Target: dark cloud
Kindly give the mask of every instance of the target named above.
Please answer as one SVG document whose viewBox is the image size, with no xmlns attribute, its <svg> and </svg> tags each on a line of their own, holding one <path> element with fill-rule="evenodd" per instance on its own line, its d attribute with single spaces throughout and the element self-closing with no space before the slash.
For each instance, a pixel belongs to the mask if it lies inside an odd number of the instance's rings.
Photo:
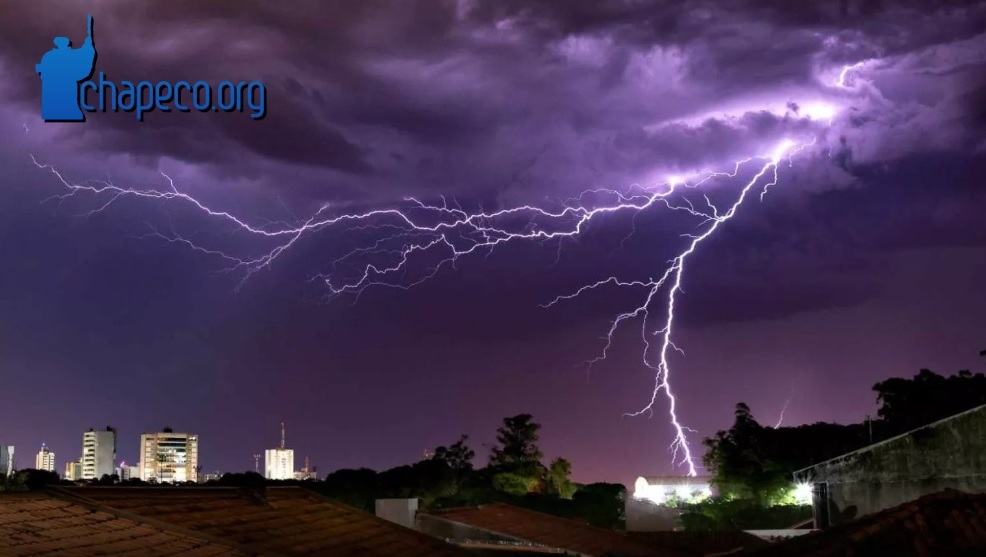
<svg viewBox="0 0 986 557">
<path fill-rule="evenodd" d="M 950 4 L 853 2 L 804 5 L 772 2 L 744 2 L 724 7 L 712 3 L 539 1 L 375 2 L 311 4 L 311 9 L 280 10 L 258 1 L 223 7 L 194 1 L 104 4 L 96 11 L 101 70 L 118 79 L 265 79 L 269 86 L 270 115 L 263 125 L 235 115 L 150 115 L 142 125 L 122 116 L 97 115 L 88 130 L 89 147 L 228 167 L 221 174 L 270 174 L 271 168 L 255 158 L 403 180 L 412 187 L 429 187 L 436 178 L 421 171 L 423 161 L 443 160 L 439 171 L 458 184 L 476 167 L 490 179 L 462 187 L 488 187 L 502 168 L 523 165 L 530 152 L 550 143 L 560 151 L 575 152 L 602 143 L 610 145 L 602 155 L 621 161 L 648 142 L 655 150 L 674 143 L 676 152 L 708 154 L 699 134 L 681 126 L 653 131 L 653 139 L 623 140 L 675 117 L 703 111 L 715 112 L 717 101 L 752 90 L 766 96 L 790 86 L 815 86 L 819 63 L 853 61 L 862 56 L 890 56 L 968 35 L 983 11 L 976 8 L 949 8 Z M 42 19 L 40 8 L 27 1 L 10 2 L 0 39 L 14 102 L 36 104 L 39 82 L 29 69 L 54 35 L 82 29 L 86 7 L 73 4 Z M 181 129 L 195 129 L 195 138 L 178 143 L 167 128 L 182 117 Z M 897 26 L 911 15 L 922 20 L 899 46 Z M 573 183 L 565 167 L 547 169 L 538 179 Z M 577 187 L 620 176 L 590 171 Z M 116 140 L 116 131 L 139 127 L 143 132 L 128 140 Z M 633 166 L 621 170 L 624 180 L 637 181 L 643 169 Z M 395 167 L 391 152 L 420 163 Z M 650 153 L 658 163 L 670 160 L 665 150 Z M 687 155 L 669 162 L 681 167 L 696 157 Z M 124 28 L 140 37 L 138 42 L 116 31 Z M 757 110 L 756 103 L 747 98 L 747 109 Z"/>
</svg>

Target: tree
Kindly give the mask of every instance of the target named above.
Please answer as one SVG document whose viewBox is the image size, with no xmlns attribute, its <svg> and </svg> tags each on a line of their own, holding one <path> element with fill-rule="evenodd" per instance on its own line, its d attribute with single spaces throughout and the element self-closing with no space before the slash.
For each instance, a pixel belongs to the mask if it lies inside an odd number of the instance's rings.
<svg viewBox="0 0 986 557">
<path fill-rule="evenodd" d="M 97 480 L 93 482 L 94 485 L 105 486 L 109 486 L 116 485 L 119 481 L 119 475 L 115 473 L 113 474 L 104 474 Z"/>
<path fill-rule="evenodd" d="M 473 469 L 472 461 L 476 453 L 465 444 L 468 439 L 468 435 L 462 435 L 459 440 L 448 447 L 440 446 L 435 449 L 433 459 L 439 461 L 443 462 L 458 475 L 467 473 Z"/>
<path fill-rule="evenodd" d="M 24 469 L 13 473 L 8 476 L 0 476 L 0 491 L 31 491 L 43 489 L 46 485 L 56 485 L 60 483 L 60 478 L 58 474 L 50 471 L 34 469 Z"/>
<path fill-rule="evenodd" d="M 625 525 L 625 511 L 626 489 L 622 484 L 595 483 L 577 487 L 579 488 L 572 497 L 576 515 L 585 519 L 590 525 L 612 529 L 623 529 Z"/>
<path fill-rule="evenodd" d="M 707 468 L 714 471 L 713 481 L 722 493 L 751 499 L 759 506 L 768 505 L 780 496 L 784 490 L 790 486 L 789 472 L 773 458 L 765 449 L 763 441 L 766 429 L 755 420 L 747 404 L 741 402 L 736 405 L 734 425 L 727 431 L 719 431 L 714 437 L 703 441 L 708 449 L 703 459 Z"/>
<path fill-rule="evenodd" d="M 493 449 L 490 464 L 496 466 L 511 466 L 538 463 L 543 456 L 537 445 L 539 439 L 538 435 L 541 425 L 533 421 L 533 417 L 529 413 L 503 419 L 503 426 L 498 429 L 497 438 L 500 446 Z"/>
<path fill-rule="evenodd" d="M 266 479 L 259 473 L 252 471 L 241 473 L 224 473 L 218 480 L 214 480 L 216 485 L 227 487 L 235 487 L 251 489 L 264 489 L 266 485 Z"/>
<path fill-rule="evenodd" d="M 953 376 L 943 377 L 927 369 L 923 369 L 911 379 L 892 378 L 876 384 L 873 388 L 877 393 L 877 399 L 880 404 L 878 415 L 894 433 L 902 433 L 948 417 L 986 403 L 986 377 L 982 373 L 972 374 L 969 370 L 964 370 Z"/>
<path fill-rule="evenodd" d="M 570 480 L 571 466 L 570 462 L 563 458 L 557 458 L 550 463 L 547 473 L 547 479 L 549 488 L 549 492 L 563 499 L 571 499 L 576 490 L 576 485 Z"/>
</svg>

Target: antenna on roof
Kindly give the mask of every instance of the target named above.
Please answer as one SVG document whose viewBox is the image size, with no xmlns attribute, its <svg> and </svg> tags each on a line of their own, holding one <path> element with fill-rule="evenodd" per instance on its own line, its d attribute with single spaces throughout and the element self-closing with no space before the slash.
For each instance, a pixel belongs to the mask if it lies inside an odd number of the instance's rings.
<svg viewBox="0 0 986 557">
<path fill-rule="evenodd" d="M 285 449 L 285 427 L 284 422 L 281 422 L 281 442 L 280 449 L 283 450 Z"/>
</svg>

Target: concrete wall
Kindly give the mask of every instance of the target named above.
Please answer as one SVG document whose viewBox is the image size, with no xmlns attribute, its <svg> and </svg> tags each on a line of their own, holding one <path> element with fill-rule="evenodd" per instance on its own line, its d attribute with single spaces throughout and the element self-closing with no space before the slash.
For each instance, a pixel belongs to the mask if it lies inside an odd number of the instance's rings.
<svg viewBox="0 0 986 557">
<path fill-rule="evenodd" d="M 415 498 L 411 499 L 379 499 L 375 501 L 375 513 L 378 517 L 411 529 L 415 529 L 415 518 L 418 507 L 418 499 Z"/>
<path fill-rule="evenodd" d="M 446 520 L 435 516 L 422 513 L 418 513 L 415 520 L 415 529 L 436 538 L 457 542 L 471 541 L 476 542 L 520 542 L 524 540 L 498 534 L 467 525 Z"/>
<path fill-rule="evenodd" d="M 831 525 L 860 516 L 896 506 L 948 488 L 975 493 L 986 493 L 986 405 L 958 415 L 796 473 L 796 480 L 811 483 L 827 482 L 828 504 Z M 816 500 L 815 505 L 827 503 Z"/>
<path fill-rule="evenodd" d="M 625 512 L 626 530 L 632 532 L 672 531 L 676 528 L 680 510 L 657 504 L 647 500 L 628 497 L 625 504 Z"/>
</svg>

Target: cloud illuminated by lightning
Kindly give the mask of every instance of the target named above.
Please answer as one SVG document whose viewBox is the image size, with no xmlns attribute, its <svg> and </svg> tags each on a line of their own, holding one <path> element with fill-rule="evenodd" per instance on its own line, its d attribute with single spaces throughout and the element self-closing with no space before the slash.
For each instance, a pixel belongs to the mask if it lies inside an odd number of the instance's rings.
<svg viewBox="0 0 986 557">
<path fill-rule="evenodd" d="M 256 225 L 223 210 L 213 209 L 191 195 L 179 191 L 170 177 L 162 173 L 168 189 L 137 189 L 115 185 L 111 180 L 72 183 L 57 168 L 32 159 L 37 167 L 50 171 L 67 191 L 55 197 L 61 200 L 88 193 L 102 200 L 89 214 L 104 211 L 123 196 L 180 203 L 243 234 L 274 245 L 251 256 L 238 256 L 176 234 L 152 233 L 157 237 L 223 260 L 227 270 L 243 272 L 243 280 L 268 267 L 305 237 L 324 231 L 363 233 L 364 243 L 331 263 L 330 271 L 312 278 L 323 283 L 330 295 L 359 294 L 372 287 L 410 288 L 436 275 L 442 268 L 454 266 L 461 257 L 479 253 L 487 254 L 509 242 L 561 240 L 581 235 L 592 220 L 603 215 L 622 213 L 638 214 L 654 208 L 680 211 L 696 219 L 699 233 L 685 235 L 686 247 L 669 261 L 659 278 L 631 281 L 612 276 L 545 303 L 546 308 L 607 286 L 643 291 L 638 306 L 614 318 L 600 354 L 590 365 L 606 358 L 618 327 L 631 320 L 639 319 L 643 344 L 642 363 L 655 373 L 655 381 L 645 406 L 627 416 L 651 413 L 662 392 L 667 401 L 675 438 L 670 448 L 674 463 L 686 467 L 688 475 L 697 476 L 695 461 L 689 445 L 687 431 L 677 414 L 678 401 L 671 387 L 670 351 L 678 350 L 673 341 L 673 328 L 687 262 L 705 240 L 711 237 L 738 212 L 751 193 L 758 191 L 761 198 L 779 181 L 779 167 L 815 143 L 815 138 L 799 142 L 785 138 L 768 153 L 736 162 L 731 172 L 711 172 L 693 176 L 673 176 L 657 186 L 636 188 L 626 192 L 604 189 L 592 190 L 550 208 L 527 205 L 493 211 L 470 211 L 450 202 L 428 203 L 410 197 L 400 206 L 355 213 L 334 214 L 331 207 L 323 206 L 305 221 L 295 224 L 271 223 Z M 731 203 L 719 207 L 703 194 L 705 207 L 699 210 L 691 200 L 701 185 L 712 180 L 737 180 L 744 169 L 748 176 Z M 420 276 L 408 278 L 412 260 L 439 256 Z M 651 313 L 661 307 L 660 328 L 651 331 Z M 846 73 L 858 64 L 841 71 L 837 85 L 844 88 Z M 823 107 L 826 120 L 834 116 L 836 109 Z M 658 337 L 654 348 L 650 336 Z"/>
</svg>

